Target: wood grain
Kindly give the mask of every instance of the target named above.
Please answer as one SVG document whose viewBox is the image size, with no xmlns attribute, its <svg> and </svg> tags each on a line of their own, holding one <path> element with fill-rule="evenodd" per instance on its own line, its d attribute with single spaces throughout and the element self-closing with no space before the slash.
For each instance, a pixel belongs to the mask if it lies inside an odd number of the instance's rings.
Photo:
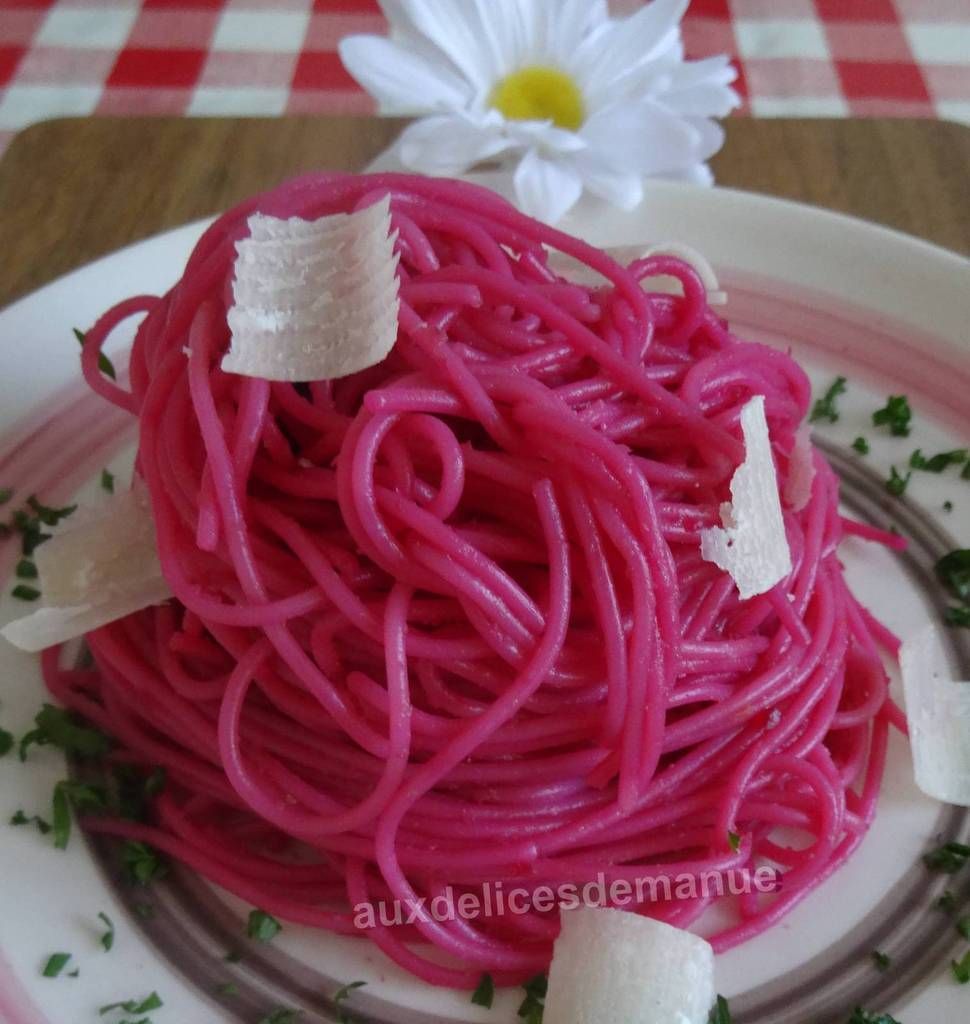
<svg viewBox="0 0 970 1024">
<path fill-rule="evenodd" d="M 61 119 L 33 126 L 16 137 L 0 164 L 0 306 L 106 252 L 201 216 L 208 215 L 298 172 L 314 169 L 358 170 L 383 148 L 400 127 L 400 122 L 363 118 L 202 119 L 173 118 L 101 119 Z M 970 160 L 970 128 L 936 121 L 737 119 L 729 122 L 727 143 L 713 164 L 720 184 L 801 200 L 874 220 L 962 252 L 970 253 L 970 193 L 965 182 Z"/>
</svg>

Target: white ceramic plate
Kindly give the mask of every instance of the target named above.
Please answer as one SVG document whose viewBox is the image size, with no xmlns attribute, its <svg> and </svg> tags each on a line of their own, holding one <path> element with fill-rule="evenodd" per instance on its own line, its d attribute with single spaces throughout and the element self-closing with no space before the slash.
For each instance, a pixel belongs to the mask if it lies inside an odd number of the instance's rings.
<svg viewBox="0 0 970 1024">
<path fill-rule="evenodd" d="M 743 193 L 657 184 L 642 208 L 631 215 L 587 203 L 565 227 L 604 246 L 676 239 L 697 247 L 713 261 L 731 298 L 725 311 L 737 334 L 792 348 L 821 387 L 839 372 L 851 380 L 838 425 L 817 431 L 844 476 L 846 501 L 860 516 L 897 524 L 915 539 L 908 561 L 850 541 L 843 552 L 854 589 L 890 626 L 905 636 L 937 613 L 940 595 L 926 576 L 927 563 L 946 547 L 970 545 L 970 482 L 917 474 L 905 502 L 889 498 L 879 484 L 893 462 L 902 468 L 915 446 L 934 451 L 970 443 L 970 268 L 966 260 L 910 238 L 826 212 Z M 368 980 L 357 1005 L 380 1020 L 513 1022 L 516 995 L 499 998 L 491 1012 L 469 1006 L 467 995 L 442 992 L 417 983 L 364 944 L 288 925 L 269 951 L 251 952 L 240 965 L 209 956 L 218 940 L 245 948 L 242 906 L 183 876 L 157 899 L 167 907 L 161 924 L 146 926 L 104 870 L 97 848 L 78 838 L 62 853 L 31 829 L 4 825 L 17 808 L 46 812 L 53 783 L 65 773 L 63 760 L 41 750 L 23 767 L 10 755 L 0 765 L 0 1023 L 15 1024 L 96 1020 L 99 1005 L 158 991 L 166 1005 L 153 1016 L 158 1024 L 255 1023 L 272 1004 L 305 1008 L 304 1022 L 328 1020 L 325 998 L 341 981 Z M 859 993 L 906 1024 L 965 1020 L 970 992 L 954 984 L 947 964 L 959 941 L 950 923 L 929 905 L 945 884 L 922 869 L 920 858 L 942 829 L 951 836 L 970 834 L 963 812 L 942 808 L 914 790 L 907 746 L 895 737 L 877 822 L 855 858 L 770 933 L 718 959 L 718 989 L 732 998 L 736 1021 L 799 1024 L 846 1020 Z M 70 420 L 78 356 L 71 326 L 89 324 L 110 304 L 133 293 L 162 291 L 173 283 L 203 225 L 194 224 L 123 250 L 55 282 L 0 313 L 0 484 L 16 481 L 56 500 L 67 497 L 125 447 L 118 419 Z M 0 725 L 21 735 L 44 697 L 36 660 L 0 642 Z M 869 416 L 891 392 L 906 392 L 915 410 L 916 428 L 905 442 L 872 430 Z M 44 465 L 31 465 L 31 445 L 57 411 L 64 440 L 62 456 Z M 41 967 L 53 951 L 71 951 L 81 976 L 41 979 Z M 118 932 L 112 953 L 100 950 L 98 911 L 112 916 Z M 879 976 L 868 955 L 877 946 L 894 956 L 893 970 Z M 863 460 L 848 449 L 857 434 L 869 436 L 873 452 Z M 238 982 L 242 997 L 218 998 L 214 989 L 221 980 Z M 0 602 L 2 622 L 22 612 L 23 606 L 5 597 Z M 970 881 L 948 881 L 963 902 L 970 901 Z M 9 544 L 0 554 L 0 576 L 10 569 Z M 961 636 L 952 654 L 967 665 Z"/>
</svg>

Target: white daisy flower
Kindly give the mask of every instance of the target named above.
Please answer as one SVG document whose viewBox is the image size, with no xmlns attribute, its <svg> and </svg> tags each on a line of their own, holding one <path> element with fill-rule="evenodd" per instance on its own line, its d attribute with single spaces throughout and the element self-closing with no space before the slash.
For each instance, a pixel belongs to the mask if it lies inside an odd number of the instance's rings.
<svg viewBox="0 0 970 1024">
<path fill-rule="evenodd" d="M 725 55 L 685 62 L 679 23 L 690 0 L 653 0 L 628 18 L 610 19 L 605 0 L 379 0 L 390 25 L 390 38 L 364 35 L 346 37 L 340 44 L 341 59 L 354 78 L 376 98 L 384 115 L 426 115 L 405 130 L 395 146 L 396 156 L 406 167 L 433 175 L 456 175 L 489 158 L 518 159 L 514 180 L 518 203 L 526 212 L 552 223 L 563 217 L 585 189 L 621 207 L 632 208 L 641 202 L 645 177 L 672 177 L 710 185 L 713 179 L 706 162 L 723 144 L 723 131 L 714 119 L 726 116 L 740 101 L 730 84 L 737 74 Z"/>
</svg>

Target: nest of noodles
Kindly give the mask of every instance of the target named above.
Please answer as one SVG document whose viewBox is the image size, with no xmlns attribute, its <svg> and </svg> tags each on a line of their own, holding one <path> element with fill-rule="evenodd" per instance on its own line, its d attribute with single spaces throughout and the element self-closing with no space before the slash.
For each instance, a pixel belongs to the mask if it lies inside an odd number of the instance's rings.
<svg viewBox="0 0 970 1024">
<path fill-rule="evenodd" d="M 521 215 L 491 193 L 457 182 L 397 176 L 309 176 L 227 212 L 202 236 L 180 280 L 164 297 L 138 297 L 108 312 L 88 333 L 82 364 L 90 386 L 139 420 L 138 470 L 149 488 L 162 565 L 175 599 L 88 634 L 94 669 L 62 671 L 55 650 L 44 658 L 52 693 L 116 738 L 121 759 L 166 769 L 169 781 L 146 824 L 88 818 L 89 828 L 146 841 L 278 918 L 365 937 L 408 970 L 434 984 L 473 988 L 484 970 L 512 985 L 546 967 L 559 923 L 556 907 L 441 922 L 407 910 L 420 898 L 505 889 L 714 873 L 768 865 L 783 872 L 780 892 L 631 901 L 627 908 L 686 927 L 719 903 L 712 943 L 721 951 L 770 927 L 853 852 L 873 817 L 894 709 L 876 642 L 883 634 L 848 591 L 836 551 L 842 532 L 835 476 L 818 452 L 809 503 L 784 512 L 794 571 L 770 593 L 742 602 L 731 578 L 699 557 L 700 530 L 715 525 L 743 450 L 737 415 L 750 397 L 763 394 L 782 494 L 811 389 L 789 355 L 738 339 L 708 307 L 703 283 L 689 264 L 661 254 L 623 266 L 601 251 Z M 389 193 L 398 240 L 401 307 L 397 344 L 384 363 L 344 379 L 292 385 L 222 373 L 235 250 L 252 212 L 309 218 L 362 208 Z M 97 372 L 97 351 L 118 322 L 141 312 L 126 391 Z M 579 284 L 550 269 L 550 254 L 565 254 L 599 283 Z M 391 908 L 368 929 L 356 928 L 354 906 L 391 907 L 404 903 L 403 924 Z M 653 275 L 676 277 L 683 295 L 649 293 Z"/>
</svg>

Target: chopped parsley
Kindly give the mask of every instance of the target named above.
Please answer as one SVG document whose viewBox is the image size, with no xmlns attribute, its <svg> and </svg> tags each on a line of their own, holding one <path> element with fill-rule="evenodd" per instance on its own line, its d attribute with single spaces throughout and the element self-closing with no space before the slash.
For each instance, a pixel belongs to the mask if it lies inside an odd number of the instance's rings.
<svg viewBox="0 0 970 1024">
<path fill-rule="evenodd" d="M 28 499 L 28 505 L 34 513 L 38 521 L 47 526 L 55 526 L 75 512 L 78 506 L 76 504 L 63 507 L 45 506 L 32 494 Z"/>
<path fill-rule="evenodd" d="M 835 404 L 838 397 L 846 391 L 847 379 L 843 376 L 838 376 L 829 387 L 822 398 L 817 399 L 812 408 L 809 419 L 812 423 L 824 420 L 834 423 L 838 421 L 840 416 Z"/>
<path fill-rule="evenodd" d="M 872 414 L 872 423 L 877 426 L 887 426 L 893 436 L 910 436 L 912 414 L 906 395 L 893 395 L 888 398 L 886 405 Z"/>
<path fill-rule="evenodd" d="M 961 479 L 966 480 L 970 480 L 970 460 L 964 466 L 962 471 L 960 475 Z"/>
<path fill-rule="evenodd" d="M 955 896 L 950 890 L 946 890 L 937 900 L 935 906 L 942 911 L 949 913 L 953 913 L 956 908 L 956 900 Z"/>
<path fill-rule="evenodd" d="M 258 1024 L 295 1024 L 303 1014 L 303 1010 L 296 1010 L 283 1007 L 279 1007 L 259 1020 Z"/>
<path fill-rule="evenodd" d="M 889 1014 L 874 1014 L 857 1007 L 853 1012 L 846 1024 L 902 1024 Z"/>
<path fill-rule="evenodd" d="M 101 471 L 100 482 L 101 488 L 108 493 L 113 494 L 114 490 L 115 476 L 106 468 Z"/>
<path fill-rule="evenodd" d="M 955 980 L 961 984 L 967 984 L 970 980 L 970 953 L 968 951 L 960 961 L 951 961 L 951 967 Z"/>
<path fill-rule="evenodd" d="M 135 821 L 144 821 L 147 815 L 148 805 L 164 788 L 166 775 L 164 768 L 156 767 L 148 777 L 141 771 L 128 764 L 120 764 L 113 767 L 112 809 L 121 817 Z"/>
<path fill-rule="evenodd" d="M 890 477 L 885 483 L 886 490 L 895 497 L 899 497 L 904 494 L 911 478 L 912 472 L 907 472 L 905 476 L 901 476 L 894 465 L 890 470 Z"/>
<path fill-rule="evenodd" d="M 13 496 L 15 492 L 12 488 L 6 487 L 0 489 L 0 506 L 5 505 Z"/>
<path fill-rule="evenodd" d="M 16 577 L 20 579 L 36 579 L 38 576 L 38 571 L 34 562 L 29 559 L 24 558 L 17 562 L 15 570 Z"/>
<path fill-rule="evenodd" d="M 877 969 L 884 972 L 888 970 L 891 965 L 891 957 L 880 951 L 876 950 L 871 954 L 874 963 Z"/>
<path fill-rule="evenodd" d="M 966 463 L 969 454 L 967 448 L 941 452 L 928 458 L 923 455 L 921 449 L 917 449 L 912 453 L 909 464 L 912 468 L 934 473 L 941 473 L 951 465 L 960 465 Z"/>
<path fill-rule="evenodd" d="M 953 512 L 953 502 L 950 500 L 944 500 L 942 507 L 944 512 L 949 513 Z"/>
<path fill-rule="evenodd" d="M 109 952 L 113 948 L 115 936 L 115 928 L 111 919 L 104 912 L 98 912 L 98 918 L 105 924 L 107 931 L 102 934 L 100 941 L 105 952 Z"/>
<path fill-rule="evenodd" d="M 83 758 L 100 756 L 109 750 L 111 742 L 105 734 L 94 728 L 80 724 L 69 712 L 49 704 L 44 704 L 42 709 L 35 717 L 35 728 L 26 734 L 20 741 L 19 753 L 21 761 L 25 761 L 29 747 L 34 744 L 55 746 L 66 753 Z"/>
<path fill-rule="evenodd" d="M 112 379 L 116 381 L 116 371 L 110 359 L 103 352 L 99 352 L 98 361 L 98 366 L 100 371 Z M 86 337 L 85 333 L 74 327 L 73 332 L 80 346 L 83 348 L 86 342 Z"/>
<path fill-rule="evenodd" d="M 723 996 L 718 995 L 715 1005 L 711 1012 L 709 1019 L 709 1024 L 732 1024 L 732 1018 L 728 1002 Z"/>
<path fill-rule="evenodd" d="M 526 982 L 522 986 L 526 993 L 526 997 L 522 1002 L 518 1010 L 518 1016 L 524 1020 L 525 1024 L 542 1024 L 544 1004 L 548 986 L 548 978 L 543 974 L 538 974 Z"/>
<path fill-rule="evenodd" d="M 36 815 L 28 817 L 23 810 L 19 810 L 14 813 L 10 820 L 10 824 L 14 826 L 28 825 L 32 823 L 36 824 L 39 832 L 44 835 L 48 834 L 51 830 L 51 826 L 47 821 Z"/>
<path fill-rule="evenodd" d="M 487 1008 L 491 1008 L 493 1004 L 495 989 L 493 978 L 489 973 L 483 973 L 478 985 L 472 995 L 471 1000 L 472 1004 Z"/>
<path fill-rule="evenodd" d="M 52 535 L 43 531 L 39 519 L 30 515 L 21 508 L 13 514 L 13 528 L 21 534 L 21 549 L 23 556 L 27 558 L 31 557 L 39 546 L 50 539 Z"/>
<path fill-rule="evenodd" d="M 354 981 L 343 986 L 334 994 L 333 1000 L 338 1009 L 340 1024 L 350 1024 L 350 1020 L 345 1011 L 341 1008 L 341 1004 L 347 1001 L 352 991 L 364 987 L 367 983 L 363 981 Z"/>
<path fill-rule="evenodd" d="M 963 602 L 970 602 L 970 549 L 955 549 L 937 561 L 934 568 L 937 576 L 952 594 Z"/>
<path fill-rule="evenodd" d="M 956 842 L 949 842 L 926 854 L 923 858 L 924 864 L 931 870 L 942 873 L 953 874 L 964 868 L 970 859 L 970 846 Z"/>
<path fill-rule="evenodd" d="M 140 1001 L 135 999 L 104 1005 L 99 1010 L 99 1014 L 103 1016 L 114 1011 L 120 1010 L 130 1014 L 141 1014 L 160 1008 L 165 1004 L 154 990 L 147 997 Z"/>
<path fill-rule="evenodd" d="M 65 849 L 69 841 L 71 830 L 71 808 L 79 813 L 85 810 L 104 810 L 107 806 L 107 800 L 103 788 L 74 780 L 62 780 L 55 785 L 52 801 L 52 819 L 55 848 Z"/>
<path fill-rule="evenodd" d="M 852 443 L 851 447 L 860 454 L 865 455 L 870 454 L 870 445 L 866 438 L 858 435 Z"/>
<path fill-rule="evenodd" d="M 965 939 L 970 940 L 970 917 L 962 917 L 955 925 L 957 932 Z"/>
<path fill-rule="evenodd" d="M 54 978 L 58 977 L 71 959 L 72 954 L 64 952 L 58 952 L 50 955 L 41 973 L 44 978 Z"/>
<path fill-rule="evenodd" d="M 139 841 L 127 840 L 122 849 L 122 859 L 127 879 L 134 884 L 146 886 L 155 880 L 164 877 L 168 871 L 168 866 L 158 853 L 147 844 Z"/>
<path fill-rule="evenodd" d="M 944 623 L 950 626 L 966 628 L 970 628 L 970 606 L 965 605 L 961 606 L 949 606 L 944 612 Z"/>
<path fill-rule="evenodd" d="M 728 841 L 732 851 L 737 852 L 739 851 L 741 844 L 741 836 L 733 831 L 728 831 L 727 835 Z"/>
<path fill-rule="evenodd" d="M 271 941 L 282 929 L 280 922 L 273 916 L 259 909 L 255 909 L 250 912 L 247 925 L 247 933 L 249 938 L 264 943 Z"/>
<path fill-rule="evenodd" d="M 12 596 L 21 600 L 28 601 L 35 601 L 41 597 L 41 592 L 34 587 L 24 584 L 19 584 L 10 592 Z"/>
<path fill-rule="evenodd" d="M 13 734 L 6 730 L 0 727 L 0 757 L 5 756 L 13 748 L 15 740 Z"/>
</svg>

